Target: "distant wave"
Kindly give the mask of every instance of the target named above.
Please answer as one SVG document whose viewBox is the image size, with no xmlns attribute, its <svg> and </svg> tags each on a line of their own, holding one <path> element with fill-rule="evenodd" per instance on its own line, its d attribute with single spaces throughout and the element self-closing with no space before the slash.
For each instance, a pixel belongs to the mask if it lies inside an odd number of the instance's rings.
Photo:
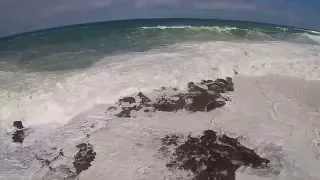
<svg viewBox="0 0 320 180">
<path fill-rule="evenodd" d="M 162 26 L 145 26 L 138 28 L 146 31 L 152 30 L 167 31 L 176 30 L 180 30 L 186 33 L 189 31 L 199 32 L 204 31 L 208 31 L 214 33 L 226 33 L 225 36 L 232 35 L 238 37 L 248 38 L 252 40 L 271 40 L 275 41 L 280 40 L 288 40 L 288 41 L 301 43 L 320 44 L 320 32 L 315 31 L 296 28 L 282 27 L 277 27 L 259 28 L 255 28 L 249 27 L 245 28 L 241 28 L 233 26 L 192 26 L 188 25 L 186 26 L 182 25 L 176 26 Z"/>
<path fill-rule="evenodd" d="M 145 27 L 141 27 L 141 29 L 163 29 L 161 30 L 170 29 L 187 29 L 202 30 L 200 29 L 208 30 L 225 31 L 235 30 L 239 28 L 235 27 L 223 26 L 151 26 L 147 27 L 149 26 L 143 26 Z"/>
</svg>

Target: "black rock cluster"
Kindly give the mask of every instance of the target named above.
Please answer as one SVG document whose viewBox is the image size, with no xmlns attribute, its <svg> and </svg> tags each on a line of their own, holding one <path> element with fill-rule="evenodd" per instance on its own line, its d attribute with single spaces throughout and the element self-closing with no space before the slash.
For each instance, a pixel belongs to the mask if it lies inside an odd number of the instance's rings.
<svg viewBox="0 0 320 180">
<path fill-rule="evenodd" d="M 118 104 L 120 105 L 121 111 L 117 116 L 120 117 L 124 117 L 128 118 L 132 116 L 131 111 L 139 111 L 144 108 L 144 112 L 154 111 L 158 111 L 173 112 L 184 109 L 191 112 L 195 112 L 199 111 L 208 112 L 220 107 L 224 106 L 226 101 L 230 100 L 222 94 L 229 92 L 234 90 L 234 85 L 231 78 L 227 77 L 226 79 L 208 80 L 204 80 L 199 83 L 189 82 L 188 85 L 188 90 L 186 93 L 178 92 L 176 88 L 172 88 L 176 93 L 172 95 L 163 95 L 159 97 L 153 102 L 145 95 L 140 92 L 136 97 L 125 97 L 119 100 Z M 168 88 L 163 87 L 160 91 L 164 92 Z M 136 98 L 140 98 L 140 102 L 137 101 Z"/>
<path fill-rule="evenodd" d="M 241 145 L 237 139 L 231 138 L 225 135 L 218 136 L 216 132 L 211 130 L 206 130 L 201 137 L 193 137 L 189 135 L 186 140 L 174 134 L 162 138 L 162 147 L 159 151 L 165 154 L 170 147 L 174 149 L 169 161 L 166 166 L 171 170 L 184 170 L 191 171 L 194 175 L 194 180 L 235 180 L 235 173 L 238 168 L 242 166 L 250 166 L 254 168 L 264 168 L 269 164 L 269 160 L 262 158 L 252 150 Z"/>
</svg>

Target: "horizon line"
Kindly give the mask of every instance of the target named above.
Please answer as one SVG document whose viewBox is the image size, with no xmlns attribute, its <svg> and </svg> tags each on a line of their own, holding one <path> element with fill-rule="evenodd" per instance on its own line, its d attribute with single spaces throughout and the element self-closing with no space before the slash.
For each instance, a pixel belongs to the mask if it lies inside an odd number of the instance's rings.
<svg viewBox="0 0 320 180">
<path fill-rule="evenodd" d="M 309 29 L 298 27 L 286 25 L 269 23 L 264 22 L 250 21 L 243 20 L 227 19 L 204 18 L 191 18 L 187 17 L 183 18 L 159 18 L 155 17 L 157 18 L 143 18 L 123 19 L 113 20 L 101 21 L 78 23 L 67 25 L 51 27 L 40 29 L 34 30 L 18 33 L 14 33 L 10 35 L 2 36 L 0 36 L 0 41 L 2 40 L 9 39 L 34 33 L 44 32 L 48 32 L 56 30 L 84 26 L 110 24 L 120 22 L 140 21 L 143 20 L 202 20 L 221 21 L 231 22 L 250 23 L 260 25 L 277 26 L 285 28 L 293 28 L 299 30 L 304 30 L 311 31 L 320 32 L 319 30 L 313 29 Z"/>
</svg>

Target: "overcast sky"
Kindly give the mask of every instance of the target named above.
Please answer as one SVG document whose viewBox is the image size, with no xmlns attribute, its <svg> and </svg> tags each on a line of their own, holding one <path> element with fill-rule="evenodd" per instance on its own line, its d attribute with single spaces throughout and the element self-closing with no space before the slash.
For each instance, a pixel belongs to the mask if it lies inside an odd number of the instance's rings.
<svg viewBox="0 0 320 180">
<path fill-rule="evenodd" d="M 124 19 L 141 18 L 168 17 L 183 17 L 206 18 L 244 20 L 289 25 L 320 30 L 320 0 L 0 0 L 0 36 L 4 36 L 33 30 L 66 25 L 90 22 Z"/>
</svg>

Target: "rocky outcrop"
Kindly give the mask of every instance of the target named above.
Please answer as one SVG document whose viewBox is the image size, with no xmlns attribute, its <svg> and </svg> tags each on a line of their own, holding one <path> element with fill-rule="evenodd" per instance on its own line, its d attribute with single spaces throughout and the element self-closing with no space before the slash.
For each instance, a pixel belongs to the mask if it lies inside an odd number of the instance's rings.
<svg viewBox="0 0 320 180">
<path fill-rule="evenodd" d="M 144 112 L 156 111 L 175 112 L 184 109 L 191 112 L 195 112 L 199 111 L 208 112 L 220 107 L 224 106 L 226 101 L 231 100 L 223 95 L 226 93 L 234 90 L 234 85 L 231 78 L 227 77 L 226 79 L 204 80 L 199 83 L 189 82 L 188 85 L 188 92 L 180 92 L 175 88 L 168 87 L 170 88 L 163 87 L 157 91 L 162 92 L 156 100 L 152 101 L 144 94 L 140 91 L 136 96 L 130 97 L 125 97 L 119 100 L 118 105 L 120 106 L 121 112 L 115 116 L 128 118 L 132 116 L 131 111 L 139 111 L 144 109 Z"/>
<path fill-rule="evenodd" d="M 242 166 L 250 166 L 254 168 L 262 168 L 266 167 L 270 161 L 259 156 L 252 150 L 241 145 L 238 140 L 224 135 L 217 135 L 216 131 L 209 130 L 205 130 L 202 136 L 196 137 L 188 136 L 185 141 L 182 136 L 172 134 L 162 138 L 162 148 L 158 151 L 168 155 L 168 149 L 174 149 L 173 153 L 169 155 L 170 159 L 166 166 L 171 170 L 182 170 L 191 171 L 194 175 L 194 180 L 235 180 L 235 173 L 238 168 Z"/>
<path fill-rule="evenodd" d="M 96 152 L 94 152 L 92 145 L 88 143 L 82 143 L 76 146 L 79 150 L 79 152 L 74 156 L 74 160 L 73 164 L 76 170 L 76 173 L 79 174 L 83 171 L 87 170 L 91 165 L 91 164 L 94 160 L 96 155 Z"/>
</svg>

